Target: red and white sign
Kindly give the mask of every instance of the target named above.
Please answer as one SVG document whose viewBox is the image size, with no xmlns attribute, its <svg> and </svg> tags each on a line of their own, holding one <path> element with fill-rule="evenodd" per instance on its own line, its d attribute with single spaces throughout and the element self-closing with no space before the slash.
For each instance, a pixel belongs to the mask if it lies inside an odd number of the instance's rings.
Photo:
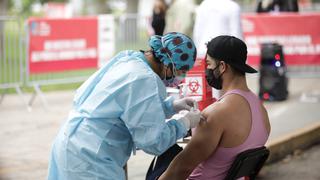
<svg viewBox="0 0 320 180">
<path fill-rule="evenodd" d="M 245 40 L 248 47 L 248 63 L 257 65 L 260 61 L 260 44 L 268 42 L 277 42 L 283 46 L 286 64 L 291 65 L 311 65 L 320 64 L 320 14 L 318 13 L 311 14 L 291 13 L 282 13 L 280 14 L 248 14 L 242 16 L 242 22 Z"/>
<path fill-rule="evenodd" d="M 184 96 L 188 96 L 194 98 L 197 102 L 198 100 L 199 108 L 201 111 L 216 100 L 212 97 L 212 89 L 207 83 L 205 76 L 205 73 L 206 65 L 204 57 L 203 59 L 197 59 L 193 67 L 187 74 L 184 85 L 183 89 L 185 90 L 184 95 Z"/>
<path fill-rule="evenodd" d="M 203 84 L 202 80 L 203 80 L 201 76 L 196 76 L 192 77 L 188 76 L 185 79 L 185 83 L 187 87 L 186 88 L 186 96 L 201 96 L 202 98 L 203 92 Z"/>
<path fill-rule="evenodd" d="M 35 73 L 61 71 L 88 68 L 93 68 L 97 67 L 97 18 L 83 18 L 79 19 L 30 19 L 28 23 L 29 27 L 29 67 L 30 73 Z"/>
<path fill-rule="evenodd" d="M 29 45 L 28 49 L 29 57 L 29 73 L 40 73 L 73 70 L 93 68 L 98 68 L 98 60 L 101 61 L 101 58 L 107 58 L 112 56 L 114 52 L 114 37 L 113 29 L 114 31 L 113 18 L 104 18 L 109 16 L 105 16 L 101 17 L 93 17 L 64 19 L 53 19 L 41 18 L 29 19 L 28 23 L 29 35 Z M 109 26 L 104 20 L 109 21 Z M 109 29 L 107 33 L 105 29 Z"/>
</svg>

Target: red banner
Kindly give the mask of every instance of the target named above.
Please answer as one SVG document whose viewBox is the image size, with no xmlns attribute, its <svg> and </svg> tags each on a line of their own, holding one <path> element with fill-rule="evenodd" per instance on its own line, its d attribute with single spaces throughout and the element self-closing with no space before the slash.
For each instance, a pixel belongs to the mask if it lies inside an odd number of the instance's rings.
<svg viewBox="0 0 320 180">
<path fill-rule="evenodd" d="M 30 73 L 56 72 L 58 71 L 73 70 L 91 68 L 97 68 L 98 50 L 98 27 L 97 23 L 98 21 L 96 17 L 91 18 L 53 19 L 29 19 L 28 24 L 29 34 L 28 32 L 29 40 L 29 69 Z"/>
<path fill-rule="evenodd" d="M 260 61 L 260 44 L 268 42 L 276 42 L 282 45 L 284 50 L 285 60 L 287 65 L 320 65 L 320 14 L 312 14 L 288 13 L 282 14 L 262 14 L 242 15 L 242 25 L 243 27 L 245 40 L 248 47 L 248 63 L 250 64 L 257 65 Z"/>
</svg>

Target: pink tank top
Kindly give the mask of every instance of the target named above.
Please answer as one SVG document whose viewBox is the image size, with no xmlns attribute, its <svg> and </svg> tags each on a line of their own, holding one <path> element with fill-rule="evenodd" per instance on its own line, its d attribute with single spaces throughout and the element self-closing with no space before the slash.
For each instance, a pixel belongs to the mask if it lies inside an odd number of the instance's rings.
<svg viewBox="0 0 320 180">
<path fill-rule="evenodd" d="M 260 100 L 255 94 L 250 91 L 244 91 L 236 89 L 226 92 L 218 101 L 230 94 L 237 94 L 245 98 L 250 105 L 252 121 L 251 125 L 251 129 L 249 135 L 242 145 L 231 148 L 218 147 L 216 150 L 208 159 L 197 166 L 187 180 L 223 180 L 225 177 L 229 169 L 237 154 L 241 152 L 249 149 L 264 146 L 268 138 L 268 133 L 265 126 L 260 109 Z"/>
</svg>

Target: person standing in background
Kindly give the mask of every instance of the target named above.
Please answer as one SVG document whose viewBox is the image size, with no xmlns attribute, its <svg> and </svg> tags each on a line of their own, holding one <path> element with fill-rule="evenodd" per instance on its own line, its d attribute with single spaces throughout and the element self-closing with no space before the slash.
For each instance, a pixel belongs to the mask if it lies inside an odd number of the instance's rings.
<svg viewBox="0 0 320 180">
<path fill-rule="evenodd" d="M 204 59 L 206 51 L 206 45 L 211 39 L 220 35 L 231 35 L 243 40 L 243 33 L 241 23 L 241 10 L 239 5 L 233 0 L 203 0 L 199 6 L 196 11 L 196 15 L 194 27 L 193 32 L 193 39 L 196 46 L 198 54 L 198 58 Z M 213 97 L 217 99 L 220 97 L 220 92 L 213 88 Z"/>
<path fill-rule="evenodd" d="M 256 12 L 260 13 L 271 12 L 298 12 L 299 10 L 298 1 L 296 0 L 259 0 L 257 4 L 257 8 Z"/>
<path fill-rule="evenodd" d="M 257 8 L 256 12 L 259 13 L 271 12 L 275 10 L 275 4 L 273 0 L 258 0 L 257 7 Z"/>
<path fill-rule="evenodd" d="M 210 41 L 213 38 L 220 35 L 231 35 L 243 40 L 243 34 L 241 24 L 241 10 L 239 5 L 235 1 L 231 0 L 204 0 L 199 6 L 196 11 L 196 15 L 194 27 L 193 32 L 193 39 L 197 48 L 198 52 L 198 57 L 204 58 L 206 51 L 206 43 Z"/>
<path fill-rule="evenodd" d="M 152 19 L 151 25 L 154 31 L 154 34 L 162 36 L 164 31 L 165 26 L 166 24 L 165 19 L 167 8 L 167 6 L 165 0 L 156 0 L 154 4 L 153 10 Z"/>
<path fill-rule="evenodd" d="M 166 23 L 165 32 L 171 32 L 173 31 L 180 32 L 189 36 L 190 37 L 192 37 L 193 28 L 195 15 L 195 11 L 196 5 L 194 1 L 195 0 L 173 0 L 173 1 L 169 7 L 166 16 Z"/>
</svg>

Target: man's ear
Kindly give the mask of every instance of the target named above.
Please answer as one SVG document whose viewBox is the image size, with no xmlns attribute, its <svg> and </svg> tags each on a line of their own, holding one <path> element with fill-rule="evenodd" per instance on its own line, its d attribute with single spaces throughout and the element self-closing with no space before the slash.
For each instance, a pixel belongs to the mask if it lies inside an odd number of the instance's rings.
<svg viewBox="0 0 320 180">
<path fill-rule="evenodd" d="M 219 69 L 220 67 L 220 72 L 223 73 L 227 70 L 228 66 L 224 61 L 220 61 L 220 65 Z"/>
</svg>

